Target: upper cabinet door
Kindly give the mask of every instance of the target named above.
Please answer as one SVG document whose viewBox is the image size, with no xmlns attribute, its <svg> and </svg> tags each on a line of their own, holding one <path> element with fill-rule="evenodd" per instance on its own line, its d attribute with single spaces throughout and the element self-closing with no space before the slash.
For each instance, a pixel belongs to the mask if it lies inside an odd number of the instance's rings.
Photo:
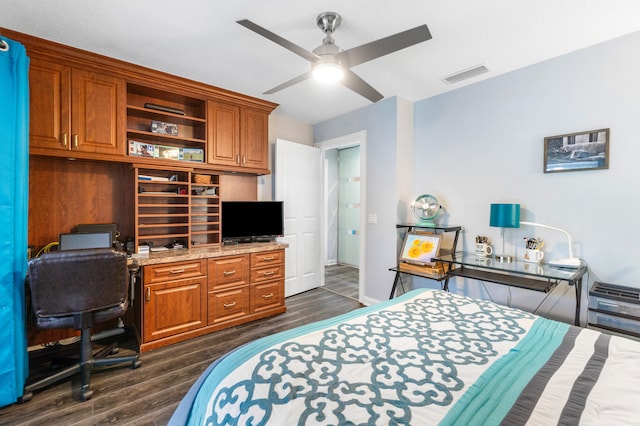
<svg viewBox="0 0 640 426">
<path fill-rule="evenodd" d="M 30 72 L 30 147 L 36 148 L 104 154 L 125 155 L 123 144 L 124 138 L 123 125 L 125 113 L 125 87 L 124 80 L 109 75 L 105 75 L 37 58 L 32 58 Z"/>
<path fill-rule="evenodd" d="M 259 169 L 268 169 L 268 114 L 258 111 L 247 109 L 241 109 L 241 150 L 240 155 L 241 167 Z"/>
<path fill-rule="evenodd" d="M 123 79 L 80 69 L 72 69 L 72 78 L 71 106 L 72 116 L 72 130 L 71 149 L 74 150 L 95 153 L 125 155 L 124 149 L 121 145 L 124 140 L 123 128 L 125 112 L 126 86 Z"/>
<path fill-rule="evenodd" d="M 29 71 L 30 93 L 30 146 L 33 147 L 70 150 L 71 125 L 70 120 L 70 78 L 71 72 L 70 67 L 36 58 L 32 58 Z"/>
<path fill-rule="evenodd" d="M 209 101 L 208 112 L 208 163 L 213 164 L 236 166 L 240 166 L 241 159 L 240 154 L 240 113 L 239 107 L 217 102 Z"/>
</svg>

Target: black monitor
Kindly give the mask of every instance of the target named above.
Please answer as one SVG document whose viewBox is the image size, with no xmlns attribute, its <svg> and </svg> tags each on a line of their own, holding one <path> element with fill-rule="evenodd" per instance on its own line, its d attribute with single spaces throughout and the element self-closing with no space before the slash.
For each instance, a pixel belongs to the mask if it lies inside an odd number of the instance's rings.
<svg viewBox="0 0 640 426">
<path fill-rule="evenodd" d="M 72 250 L 81 249 L 104 248 L 112 248 L 112 238 L 110 232 L 97 232 L 95 233 L 67 233 L 59 235 L 59 250 Z"/>
<path fill-rule="evenodd" d="M 223 201 L 221 205 L 221 230 L 223 242 L 244 242 L 270 240 L 274 240 L 275 238 L 284 234 L 283 205 L 283 201 Z"/>
</svg>

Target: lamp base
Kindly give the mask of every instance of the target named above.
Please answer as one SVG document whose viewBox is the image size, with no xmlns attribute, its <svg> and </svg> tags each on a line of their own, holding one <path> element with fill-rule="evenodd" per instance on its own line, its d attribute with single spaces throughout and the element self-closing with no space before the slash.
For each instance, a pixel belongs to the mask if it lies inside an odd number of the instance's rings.
<svg viewBox="0 0 640 426">
<path fill-rule="evenodd" d="M 563 268 L 573 268 L 571 269 L 579 268 L 581 265 L 581 260 L 578 258 L 563 258 L 565 259 L 561 259 L 551 260 L 547 263 L 551 266 Z"/>
<path fill-rule="evenodd" d="M 505 254 L 497 254 L 493 256 L 495 257 L 495 258 L 498 262 L 507 263 L 511 263 L 513 260 L 513 256 Z"/>
</svg>

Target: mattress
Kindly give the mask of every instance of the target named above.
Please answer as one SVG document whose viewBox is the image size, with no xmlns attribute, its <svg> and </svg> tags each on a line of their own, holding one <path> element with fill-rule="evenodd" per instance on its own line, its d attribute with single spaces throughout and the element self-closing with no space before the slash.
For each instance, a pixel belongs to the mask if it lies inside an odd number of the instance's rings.
<svg viewBox="0 0 640 426">
<path fill-rule="evenodd" d="M 280 333 L 246 344 L 214 362 L 193 385 L 176 410 L 170 422 L 175 425 L 359 425 L 463 425 L 638 424 L 640 417 L 640 342 L 543 318 L 524 311 L 437 290 L 414 290 L 392 300 L 356 310 L 340 316 Z"/>
</svg>

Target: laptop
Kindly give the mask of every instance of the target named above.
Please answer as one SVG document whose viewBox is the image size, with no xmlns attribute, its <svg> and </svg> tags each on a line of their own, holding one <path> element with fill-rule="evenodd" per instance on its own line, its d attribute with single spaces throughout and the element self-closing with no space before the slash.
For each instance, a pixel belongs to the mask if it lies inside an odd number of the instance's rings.
<svg viewBox="0 0 640 426">
<path fill-rule="evenodd" d="M 112 248 L 112 241 L 111 232 L 105 232 L 83 233 L 65 233 L 59 235 L 59 251 L 66 250 L 88 249 L 99 248 Z"/>
</svg>

